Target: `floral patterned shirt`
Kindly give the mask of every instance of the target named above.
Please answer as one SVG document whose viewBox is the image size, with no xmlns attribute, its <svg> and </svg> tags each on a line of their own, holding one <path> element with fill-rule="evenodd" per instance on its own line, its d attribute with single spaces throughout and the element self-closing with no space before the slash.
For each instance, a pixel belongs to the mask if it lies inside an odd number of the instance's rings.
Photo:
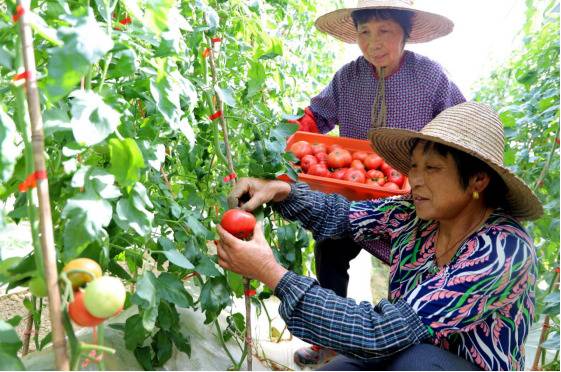
<svg viewBox="0 0 561 372">
<path fill-rule="evenodd" d="M 438 222 L 418 219 L 410 195 L 351 203 L 341 196 L 310 191 L 306 184 L 294 184 L 289 198 L 277 207 L 286 218 L 300 220 L 304 226 L 312 231 L 317 240 L 350 235 L 357 241 L 387 238 L 391 243 L 389 302 L 398 305 L 398 316 L 415 325 L 404 305 L 416 315 L 428 332 L 430 342 L 459 356 L 486 370 L 524 370 L 524 344 L 534 317 L 534 288 L 536 277 L 536 258 L 532 241 L 518 221 L 499 209 L 494 211 L 478 231 L 466 238 L 451 261 L 434 274 L 430 270 L 433 265 Z M 322 319 L 331 319 L 330 324 L 322 324 L 325 329 L 345 329 L 347 340 L 353 340 L 352 334 L 365 337 L 361 324 L 346 328 L 339 324 L 347 322 L 339 316 L 329 317 L 329 310 L 323 310 Z M 404 330 L 401 336 L 389 327 L 385 330 L 369 334 L 372 339 L 392 337 L 392 345 L 411 345 L 411 330 Z M 311 300 L 302 295 L 296 304 L 281 304 L 281 313 L 291 328 L 290 319 Z M 365 310 L 349 308 L 348 298 L 335 300 L 330 297 L 324 308 L 339 308 L 345 304 L 347 314 Z M 287 293 L 287 285 L 281 280 L 275 293 Z M 342 336 L 336 332 L 324 338 L 338 338 Z M 423 333 L 415 332 L 417 339 L 422 341 Z M 315 314 L 306 314 L 302 317 L 314 318 Z M 368 319 L 376 319 L 369 314 Z M 314 330 L 321 326 L 316 324 Z"/>
</svg>

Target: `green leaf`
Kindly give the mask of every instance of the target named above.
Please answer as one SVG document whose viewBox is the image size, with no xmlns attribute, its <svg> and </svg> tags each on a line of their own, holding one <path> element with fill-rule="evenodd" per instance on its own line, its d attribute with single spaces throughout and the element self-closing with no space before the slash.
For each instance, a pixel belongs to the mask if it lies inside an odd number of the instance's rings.
<svg viewBox="0 0 561 372">
<path fill-rule="evenodd" d="M 14 354 L 7 353 L 7 352 L 0 349 L 0 370 L 7 371 L 26 371 L 25 367 L 19 358 Z"/>
<path fill-rule="evenodd" d="M 171 330 L 178 325 L 179 321 L 179 314 L 176 309 L 175 306 L 165 301 L 161 301 L 159 305 L 158 314 L 157 325 L 161 328 L 167 330 Z"/>
<path fill-rule="evenodd" d="M 246 97 L 250 98 L 257 94 L 261 92 L 266 79 L 266 73 L 264 65 L 258 61 L 253 61 L 249 70 L 248 75 L 247 92 Z"/>
<path fill-rule="evenodd" d="M 169 261 L 173 264 L 185 269 L 190 270 L 194 268 L 193 264 L 182 254 L 177 250 L 174 243 L 168 239 L 163 237 L 161 237 L 157 240 L 164 250 L 164 254 Z"/>
<path fill-rule="evenodd" d="M 165 153 L 165 147 L 162 143 L 155 144 L 151 144 L 149 141 L 146 140 L 139 142 L 139 147 L 142 153 L 144 159 L 150 167 L 159 172 L 162 163 L 164 163 L 166 154 Z"/>
<path fill-rule="evenodd" d="M 90 171 L 88 177 L 88 182 L 86 182 L 86 188 L 92 187 L 100 197 L 111 200 L 117 198 L 121 196 L 121 192 L 117 186 L 115 186 L 115 176 L 100 168 L 96 168 Z"/>
<path fill-rule="evenodd" d="M 102 141 L 114 132 L 120 122 L 120 114 L 110 106 L 103 101 L 102 97 L 92 91 L 75 90 L 70 96 L 72 99 L 72 104 L 71 115 L 72 113 L 71 125 L 74 137 L 77 143 L 83 146 L 92 146 Z"/>
<path fill-rule="evenodd" d="M 154 328 L 158 313 L 159 303 L 160 299 L 157 292 L 157 287 L 158 285 L 157 280 L 153 273 L 147 271 L 138 278 L 136 290 L 131 300 L 132 304 L 136 304 L 143 309 L 142 314 L 142 326 L 146 331 L 151 332 Z"/>
<path fill-rule="evenodd" d="M 17 353 L 22 346 L 22 343 L 19 338 L 13 326 L 5 321 L 0 319 L 0 351 L 10 355 L 17 358 Z"/>
<path fill-rule="evenodd" d="M 228 289 L 228 286 L 224 277 L 219 277 L 215 278 L 209 278 L 202 287 L 199 300 L 202 308 L 206 315 L 205 324 L 209 324 L 216 319 L 222 310 L 231 304 L 231 300 Z"/>
<path fill-rule="evenodd" d="M 115 176 L 118 183 L 122 186 L 133 186 L 139 178 L 139 170 L 145 167 L 142 154 L 134 139 L 130 138 L 120 139 L 113 138 L 109 140 L 109 150 L 111 162 L 110 172 Z"/>
<path fill-rule="evenodd" d="M 172 128 L 177 129 L 183 112 L 180 107 L 180 86 L 166 76 L 165 71 L 160 71 L 156 80 L 156 81 L 150 80 L 150 92 L 156 104 L 157 109 Z"/>
<path fill-rule="evenodd" d="M 171 330 L 171 336 L 174 343 L 178 350 L 186 354 L 190 357 L 191 355 L 191 347 L 189 338 L 185 337 L 181 332 L 179 327 L 178 327 Z"/>
<path fill-rule="evenodd" d="M 200 274 L 210 277 L 216 277 L 222 275 L 222 274 L 216 267 L 216 263 L 208 256 L 202 256 L 197 265 L 196 266 L 195 271 L 199 273 Z"/>
<path fill-rule="evenodd" d="M 90 66 L 98 62 L 107 52 L 113 48 L 113 42 L 96 21 L 92 11 L 89 9 L 87 16 L 77 18 L 67 16 L 69 27 L 62 27 L 58 30 L 57 37 L 64 42 L 64 44 L 50 50 L 50 58 L 48 64 L 48 72 L 45 82 L 48 95 L 54 101 L 62 97 L 74 89 L 81 79 L 87 72 Z"/>
<path fill-rule="evenodd" d="M 14 57 L 12 53 L 7 49 L 6 50 L 5 46 L 0 46 L 0 65 L 5 67 L 6 69 L 11 70 L 12 70 Z"/>
<path fill-rule="evenodd" d="M 135 357 L 141 366 L 146 370 L 151 371 L 149 370 L 154 370 L 154 367 L 152 363 L 150 347 L 146 346 L 144 347 L 139 347 L 134 349 L 134 353 Z"/>
<path fill-rule="evenodd" d="M 0 105 L 0 181 L 5 182 L 10 179 L 13 173 L 17 158 L 20 153 L 16 146 L 16 130 L 15 125 L 11 118 L 6 114 Z"/>
<path fill-rule="evenodd" d="M 108 226 L 112 217 L 112 207 L 109 202 L 101 198 L 92 191 L 79 194 L 68 200 L 62 212 L 61 217 L 66 220 L 64 232 L 64 249 L 65 258 L 73 258 L 89 243 L 95 241 L 100 241 L 108 235 L 104 228 Z"/>
<path fill-rule="evenodd" d="M 188 227 L 192 230 L 195 235 L 204 238 L 209 238 L 209 239 L 213 237 L 213 234 L 197 219 L 194 215 L 190 215 L 188 216 L 187 217 L 187 223 Z"/>
<path fill-rule="evenodd" d="M 115 222 L 126 231 L 131 229 L 142 236 L 146 236 L 151 232 L 154 214 L 146 209 L 154 207 L 153 206 L 146 193 L 146 189 L 142 184 L 137 182 L 134 186 L 132 191 L 128 198 L 122 198 L 118 201 L 115 212 Z"/>
<path fill-rule="evenodd" d="M 177 278 L 172 274 L 164 272 L 158 277 L 157 281 L 157 285 L 158 293 L 162 299 L 181 307 L 185 307 L 186 308 L 192 306 L 193 300 L 191 296 L 185 289 L 181 280 Z"/>
<path fill-rule="evenodd" d="M 114 78 L 129 77 L 135 74 L 139 67 L 139 64 L 137 56 L 134 50 L 127 48 L 128 49 L 121 50 L 113 54 L 113 57 L 108 71 L 109 77 Z"/>
<path fill-rule="evenodd" d="M 164 330 L 159 330 L 153 338 L 152 344 L 152 348 L 155 353 L 156 362 L 153 364 L 156 366 L 162 366 L 171 358 L 172 354 L 172 345 L 171 334 Z"/>
<path fill-rule="evenodd" d="M 560 336 L 557 332 L 552 332 L 548 337 L 548 339 L 540 345 L 545 349 L 552 350 L 559 350 L 560 346 Z"/>
<path fill-rule="evenodd" d="M 153 32 L 158 35 L 162 32 L 168 29 L 168 17 L 175 2 L 174 0 L 152 0 L 144 2 L 145 10 L 144 16 L 141 21 Z"/>
</svg>

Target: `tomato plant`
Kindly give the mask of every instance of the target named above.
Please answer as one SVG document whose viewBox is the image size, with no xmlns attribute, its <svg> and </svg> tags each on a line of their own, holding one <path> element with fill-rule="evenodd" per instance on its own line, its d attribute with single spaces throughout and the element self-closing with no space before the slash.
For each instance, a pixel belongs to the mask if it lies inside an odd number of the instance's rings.
<svg viewBox="0 0 561 372">
<path fill-rule="evenodd" d="M 223 228 L 231 234 L 235 236 L 240 239 L 246 239 L 252 235 L 256 224 L 256 220 L 254 216 L 250 213 L 239 209 L 230 209 L 224 213 L 220 223 Z"/>
</svg>

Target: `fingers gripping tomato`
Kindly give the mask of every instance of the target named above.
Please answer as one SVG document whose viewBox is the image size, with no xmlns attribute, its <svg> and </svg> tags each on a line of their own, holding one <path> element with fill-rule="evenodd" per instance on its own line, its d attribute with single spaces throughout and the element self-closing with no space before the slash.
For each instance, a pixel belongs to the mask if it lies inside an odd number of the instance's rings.
<svg viewBox="0 0 561 372">
<path fill-rule="evenodd" d="M 126 296 L 126 289 L 120 280 L 117 277 L 103 276 L 88 283 L 84 292 L 84 304 L 89 313 L 98 318 L 107 318 L 117 314 L 123 308 Z"/>
<path fill-rule="evenodd" d="M 68 311 L 69 315 L 73 322 L 80 326 L 87 327 L 93 327 L 98 325 L 102 323 L 105 319 L 96 317 L 90 314 L 86 308 L 84 302 L 84 293 L 81 289 L 74 292 L 74 299 L 68 306 Z"/>
<path fill-rule="evenodd" d="M 240 209 L 230 209 L 224 213 L 222 219 L 220 223 L 223 228 L 231 234 L 235 236 L 240 239 L 244 239 L 250 237 L 254 230 L 256 222 L 255 218 L 252 214 L 247 212 Z"/>
<path fill-rule="evenodd" d="M 87 258 L 77 258 L 79 259 L 74 259 L 69 262 L 64 266 L 63 271 L 72 284 L 74 290 L 93 280 L 102 276 L 102 271 L 100 266 L 94 260 Z"/>
</svg>

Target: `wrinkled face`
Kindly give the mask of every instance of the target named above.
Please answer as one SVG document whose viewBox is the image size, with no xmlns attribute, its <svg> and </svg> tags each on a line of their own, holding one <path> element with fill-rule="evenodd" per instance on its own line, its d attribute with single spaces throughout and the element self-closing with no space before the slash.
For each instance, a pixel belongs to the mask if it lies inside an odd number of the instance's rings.
<svg viewBox="0 0 561 372">
<path fill-rule="evenodd" d="M 358 37 L 357 42 L 365 58 L 377 68 L 385 67 L 389 74 L 397 69 L 403 52 L 405 37 L 402 27 L 395 20 L 383 20 L 373 19 L 365 23 L 358 25 L 357 30 Z"/>
<path fill-rule="evenodd" d="M 448 220 L 457 217 L 461 211 L 465 209 L 472 199 L 472 191 L 469 185 L 465 191 L 460 182 L 460 176 L 455 161 L 449 153 L 444 157 L 432 148 L 425 153 L 423 141 L 416 145 L 412 154 L 410 171 L 408 176 L 412 191 L 413 198 L 417 214 L 422 220 Z"/>
</svg>

